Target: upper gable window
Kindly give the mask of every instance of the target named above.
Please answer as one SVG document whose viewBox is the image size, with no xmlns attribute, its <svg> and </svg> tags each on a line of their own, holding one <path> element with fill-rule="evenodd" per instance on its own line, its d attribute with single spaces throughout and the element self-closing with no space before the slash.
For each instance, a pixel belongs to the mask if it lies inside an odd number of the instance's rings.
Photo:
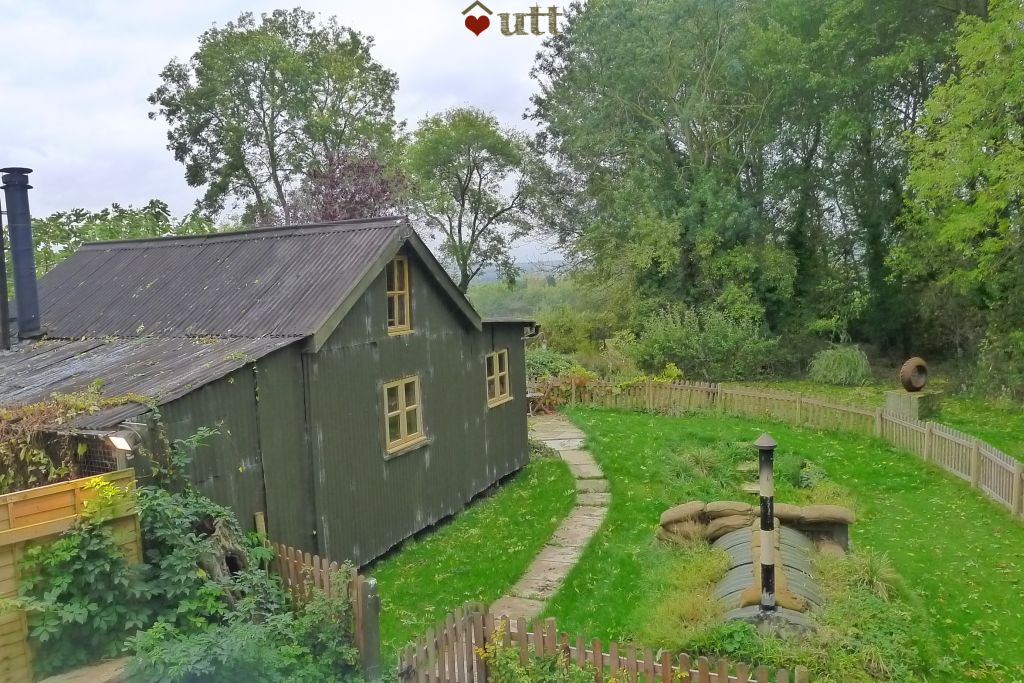
<svg viewBox="0 0 1024 683">
<path fill-rule="evenodd" d="M 389 334 L 397 334 L 411 331 L 411 314 L 409 265 L 407 256 L 397 256 L 386 266 L 387 312 L 388 316 L 387 327 Z"/>
<path fill-rule="evenodd" d="M 508 350 L 504 349 L 487 355 L 485 360 L 488 406 L 493 407 L 511 399 L 509 380 Z"/>
</svg>

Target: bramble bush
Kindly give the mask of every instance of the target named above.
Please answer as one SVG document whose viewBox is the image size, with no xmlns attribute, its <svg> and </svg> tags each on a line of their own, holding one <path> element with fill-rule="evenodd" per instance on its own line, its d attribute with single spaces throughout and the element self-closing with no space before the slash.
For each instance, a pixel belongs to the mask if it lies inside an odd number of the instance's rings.
<svg viewBox="0 0 1024 683">
<path fill-rule="evenodd" d="M 567 372 L 573 367 L 574 363 L 571 357 L 567 355 L 548 348 L 530 346 L 526 351 L 526 372 L 528 379 L 535 380 L 550 377 L 557 377 Z"/>
<path fill-rule="evenodd" d="M 721 381 L 755 377 L 769 371 L 778 349 L 778 339 L 766 337 L 760 322 L 751 318 L 731 315 L 712 308 L 671 308 L 645 319 L 633 346 L 637 364 L 644 371 L 656 373 L 673 363 L 685 378 L 709 381 Z"/>
</svg>

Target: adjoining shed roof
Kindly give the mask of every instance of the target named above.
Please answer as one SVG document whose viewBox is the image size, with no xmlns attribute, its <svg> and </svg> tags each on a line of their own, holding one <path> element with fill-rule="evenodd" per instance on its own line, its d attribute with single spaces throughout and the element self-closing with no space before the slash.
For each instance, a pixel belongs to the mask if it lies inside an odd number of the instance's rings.
<svg viewBox="0 0 1024 683">
<path fill-rule="evenodd" d="M 16 351 L 0 353 L 0 402 L 8 404 L 30 403 L 45 400 L 54 392 L 71 393 L 85 390 L 96 379 L 103 381 L 103 396 L 118 396 L 134 393 L 165 403 L 226 375 L 252 361 L 292 342 L 290 338 L 236 339 L 205 338 L 201 339 L 140 337 L 127 339 L 46 340 L 29 345 Z M 131 403 L 80 416 L 65 428 L 98 429 L 108 427 L 148 411 L 148 406 Z"/>
</svg>

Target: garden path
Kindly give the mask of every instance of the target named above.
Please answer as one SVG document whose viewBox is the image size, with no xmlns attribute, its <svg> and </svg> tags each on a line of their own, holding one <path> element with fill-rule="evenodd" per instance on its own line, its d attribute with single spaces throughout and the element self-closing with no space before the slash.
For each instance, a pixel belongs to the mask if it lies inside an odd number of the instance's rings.
<svg viewBox="0 0 1024 683">
<path fill-rule="evenodd" d="M 568 465 L 576 480 L 577 497 L 576 505 L 539 553 L 518 582 L 501 598 L 491 605 L 491 612 L 499 617 L 534 619 L 543 609 L 545 604 L 557 591 L 582 554 L 585 547 L 600 527 L 610 502 L 608 483 L 593 456 L 583 447 L 584 434 L 560 414 L 532 417 L 530 424 L 532 437 L 553 448 Z"/>
</svg>

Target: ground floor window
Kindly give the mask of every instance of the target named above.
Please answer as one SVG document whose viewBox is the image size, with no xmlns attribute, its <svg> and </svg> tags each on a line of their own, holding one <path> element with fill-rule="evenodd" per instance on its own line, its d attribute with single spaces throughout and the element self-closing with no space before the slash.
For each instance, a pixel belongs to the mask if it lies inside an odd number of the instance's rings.
<svg viewBox="0 0 1024 683">
<path fill-rule="evenodd" d="M 384 385 L 385 430 L 388 454 L 400 450 L 425 438 L 423 430 L 420 386 L 418 376 L 404 378 Z"/>
</svg>

